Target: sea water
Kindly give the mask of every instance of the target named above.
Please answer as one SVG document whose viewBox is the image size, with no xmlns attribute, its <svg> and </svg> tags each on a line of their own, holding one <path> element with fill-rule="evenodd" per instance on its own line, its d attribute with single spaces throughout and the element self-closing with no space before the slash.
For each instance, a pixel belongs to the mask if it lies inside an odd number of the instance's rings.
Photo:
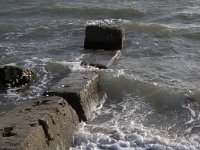
<svg viewBox="0 0 200 150">
<path fill-rule="evenodd" d="M 15 64 L 19 66 L 34 68 L 38 73 L 38 78 L 33 84 L 28 87 L 10 88 L 6 90 L 1 89 L 0 98 L 0 115 L 4 114 L 17 105 L 41 95 L 48 87 L 72 71 L 78 70 L 83 71 L 95 68 L 85 68 L 80 65 L 81 59 L 84 55 L 83 45 L 84 41 L 85 26 L 103 20 L 110 24 L 112 24 L 122 27 L 126 30 L 126 38 L 120 59 L 108 70 L 99 70 L 100 74 L 100 91 L 99 102 L 95 108 L 92 120 L 86 123 L 81 123 L 74 137 L 74 143 L 71 150 L 100 150 L 104 149 L 113 150 L 195 150 L 200 149 L 200 122 L 200 93 L 199 89 L 200 85 L 200 51 L 200 0 L 145 0 L 109 0 L 105 1 L 101 0 L 45 0 L 41 1 L 37 0 L 0 0 L 0 64 Z"/>
</svg>

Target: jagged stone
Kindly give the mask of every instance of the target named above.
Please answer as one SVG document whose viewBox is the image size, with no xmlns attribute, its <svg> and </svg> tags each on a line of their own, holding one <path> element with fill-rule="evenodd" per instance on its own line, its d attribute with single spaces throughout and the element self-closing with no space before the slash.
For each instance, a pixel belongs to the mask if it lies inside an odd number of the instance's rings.
<svg viewBox="0 0 200 150">
<path fill-rule="evenodd" d="M 32 81 L 33 81 L 33 80 L 36 76 L 37 75 L 35 71 L 32 69 L 25 68 L 21 68 L 16 66 L 4 65 L 6 66 L 1 66 L 0 69 L 0 84 L 4 86 L 8 85 L 13 86 L 19 86 L 24 85 Z"/>
<path fill-rule="evenodd" d="M 67 103 L 63 98 L 54 96 L 56 97 L 42 97 L 25 103 L 17 107 L 0 118 L 0 149 L 3 150 L 53 150 L 57 149 L 62 150 L 67 150 L 71 145 L 73 141 L 73 135 L 75 131 L 77 123 L 79 122 L 78 117 L 73 109 Z"/>
<path fill-rule="evenodd" d="M 113 50 L 118 50 L 123 48 L 124 34 L 124 30 L 118 27 L 116 27 L 109 25 L 105 25 L 98 24 L 94 25 L 90 25 L 86 26 L 85 36 L 84 47 L 86 49 L 96 49 Z"/>
</svg>

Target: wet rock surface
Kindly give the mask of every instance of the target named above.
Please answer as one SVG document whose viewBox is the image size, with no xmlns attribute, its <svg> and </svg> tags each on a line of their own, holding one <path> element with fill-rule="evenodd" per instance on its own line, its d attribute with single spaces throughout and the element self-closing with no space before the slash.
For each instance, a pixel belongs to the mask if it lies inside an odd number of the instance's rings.
<svg viewBox="0 0 200 150">
<path fill-rule="evenodd" d="M 101 50 L 98 50 L 94 51 L 86 51 L 89 53 L 86 53 L 82 59 L 82 61 L 81 65 L 91 66 L 101 69 L 107 69 L 112 65 L 115 60 L 119 59 L 120 55 L 121 57 L 121 52 L 120 50 L 116 51 L 107 51 Z"/>
<path fill-rule="evenodd" d="M 28 83 L 32 82 L 37 75 L 37 74 L 33 69 L 27 68 L 22 68 L 15 66 L 6 65 L 4 66 L 0 66 L 0 86 L 7 86 L 9 85 L 13 87 L 18 86 L 24 85 Z"/>
<path fill-rule="evenodd" d="M 44 93 L 44 95 L 49 96 L 59 96 L 64 98 L 74 109 L 79 117 L 80 122 L 81 121 L 87 121 L 90 117 L 91 109 L 94 104 L 95 104 L 98 97 L 98 85 L 99 75 L 94 72 L 71 72 L 67 77 L 62 79 L 55 85 L 51 87 L 50 87 L 48 91 Z"/>
<path fill-rule="evenodd" d="M 78 122 L 78 118 L 76 114 L 72 108 L 66 102 L 63 98 L 59 97 L 42 97 L 25 103 L 17 107 L 0 118 L 0 149 L 3 150 L 46 150 L 65 149 L 69 149 L 72 143 L 73 139 L 73 133 L 75 132 L 76 126 Z"/>
</svg>

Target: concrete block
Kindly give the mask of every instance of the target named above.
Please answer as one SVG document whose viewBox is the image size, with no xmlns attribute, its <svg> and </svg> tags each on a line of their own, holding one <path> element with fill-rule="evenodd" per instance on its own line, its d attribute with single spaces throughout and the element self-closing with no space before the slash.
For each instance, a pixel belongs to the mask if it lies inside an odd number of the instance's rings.
<svg viewBox="0 0 200 150">
<path fill-rule="evenodd" d="M 91 118 L 90 117 L 91 111 L 96 102 L 96 101 L 98 97 L 98 85 L 99 75 L 93 72 L 71 72 L 67 77 L 62 79 L 55 85 L 51 87 L 50 87 L 48 91 L 44 93 L 44 95 L 49 96 L 58 96 L 63 97 L 76 112 L 79 117 L 80 122 L 81 121 L 86 121 Z"/>
<path fill-rule="evenodd" d="M 110 67 L 113 63 L 115 60 L 119 59 L 120 55 L 121 57 L 121 52 L 120 50 L 116 51 L 110 51 L 98 50 L 96 51 L 92 51 L 92 52 L 90 51 L 84 55 L 83 59 L 82 57 L 82 61 L 81 65 L 93 66 L 94 67 L 101 69 L 106 69 Z"/>
<path fill-rule="evenodd" d="M 35 99 L 18 106 L 0 118 L 0 149 L 3 150 L 56 150 L 56 149 L 60 150 L 64 150 L 69 149 L 73 141 L 73 135 L 75 131 L 78 122 L 78 117 L 72 108 L 66 102 L 63 98 L 59 97 L 40 97 L 42 98 Z"/>
<path fill-rule="evenodd" d="M 124 30 L 118 27 L 111 26 L 107 25 L 95 24 L 97 25 L 90 25 L 86 26 L 85 36 L 84 47 L 86 49 L 96 49 L 113 50 L 118 50 L 123 48 L 124 34 Z"/>
</svg>

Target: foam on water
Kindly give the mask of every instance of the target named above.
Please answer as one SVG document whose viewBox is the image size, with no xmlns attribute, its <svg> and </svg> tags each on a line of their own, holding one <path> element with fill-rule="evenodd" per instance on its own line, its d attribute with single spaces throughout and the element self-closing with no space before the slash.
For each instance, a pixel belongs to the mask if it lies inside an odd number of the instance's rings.
<svg viewBox="0 0 200 150">
<path fill-rule="evenodd" d="M 185 97 L 177 95 L 173 96 L 173 94 L 166 96 L 170 99 L 166 101 L 162 101 L 165 96 L 161 95 L 168 92 L 167 90 L 161 94 L 158 93 L 154 96 L 150 94 L 154 90 L 161 88 L 154 85 L 148 88 L 149 85 L 145 83 L 141 88 L 133 79 L 129 79 L 129 84 L 132 84 L 133 91 L 129 91 L 126 87 L 131 86 L 119 78 L 123 78 L 128 74 L 120 70 L 117 75 L 116 71 L 111 70 L 108 76 L 100 77 L 105 82 L 100 82 L 101 84 L 116 84 L 111 86 L 114 88 L 117 93 L 116 86 L 123 86 L 122 100 L 118 101 L 109 95 L 110 90 L 109 86 L 107 89 L 103 88 L 104 98 L 101 102 L 102 107 L 98 108 L 94 114 L 95 118 L 86 124 L 82 123 L 79 128 L 79 131 L 76 132 L 74 145 L 70 150 L 95 150 L 93 149 L 100 150 L 104 149 L 115 150 L 126 150 L 130 149 L 137 150 L 139 149 L 144 150 L 185 150 L 191 149 L 192 150 L 199 149 L 199 135 L 197 131 L 199 130 L 199 102 L 191 102 L 186 103 Z M 116 77 L 121 82 L 112 82 Z M 149 100 L 156 98 L 161 101 L 159 102 Z M 105 83 L 107 79 L 111 83 Z M 138 95 L 137 91 L 140 91 L 141 94 Z M 180 102 L 177 104 L 176 99 Z M 171 105 L 168 107 L 165 105 Z M 106 78 L 109 77 L 109 80 Z M 170 100 L 172 100 L 170 104 Z"/>
<path fill-rule="evenodd" d="M 37 74 L 37 76 L 35 80 L 31 85 L 24 86 L 13 88 L 15 87 L 9 87 L 8 89 L 2 90 L 0 94 L 2 105 L 0 106 L 1 110 L 3 110 L 7 111 L 12 108 L 15 106 L 13 105 L 17 105 L 24 102 L 25 101 L 30 100 L 33 98 L 37 97 L 42 96 L 43 92 L 48 88 L 51 83 L 53 78 L 54 78 L 51 73 L 47 71 L 45 67 L 48 62 L 52 60 L 47 58 L 42 59 L 35 57 L 31 58 L 33 59 L 26 59 L 21 62 L 21 66 L 27 68 L 32 68 L 36 70 Z M 12 63 L 12 65 L 16 65 L 16 63 Z M 9 65 L 11 64 L 6 64 Z"/>
<path fill-rule="evenodd" d="M 26 89 L 26 87 L 12 88 L 8 88 L 5 97 L 8 100 L 14 100 L 13 104 L 14 103 L 20 103 L 24 101 L 32 98 L 36 96 L 41 96 L 44 90 L 47 86 L 51 80 L 49 76 L 48 78 L 47 72 L 44 67 L 44 65 L 41 61 L 40 64 L 35 63 L 33 60 L 27 60 L 29 59 L 25 60 L 24 61 L 24 67 L 28 67 L 35 68 L 37 71 L 38 77 L 36 78 L 41 78 L 38 80 L 39 79 L 35 79 L 38 81 L 33 82 L 35 83 L 33 84 Z"/>
<path fill-rule="evenodd" d="M 35 69 L 37 73 L 37 77 L 33 83 L 29 86 L 28 84 L 28 87 L 24 86 L 16 88 L 9 87 L 7 90 L 2 93 L 0 93 L 0 96 L 4 99 L 0 100 L 5 104 L 9 105 L 11 103 L 15 104 L 19 104 L 25 101 L 32 99 L 32 98 L 42 96 L 43 92 L 48 89 L 48 87 L 52 84 L 53 84 L 62 78 L 67 76 L 70 72 L 81 71 L 81 72 L 88 71 L 98 71 L 100 70 L 94 67 L 86 66 L 82 67 L 80 59 L 85 55 L 79 55 L 81 56 L 75 58 L 73 62 L 65 61 L 56 61 L 51 58 L 44 58 L 34 57 L 30 59 L 26 59 L 22 61 L 20 65 L 23 67 L 27 68 L 31 68 Z M 11 64 L 6 64 L 9 65 L 18 65 L 15 63 L 9 63 Z M 8 102 L 4 102 L 5 99 Z"/>
<path fill-rule="evenodd" d="M 95 67 L 89 66 L 83 66 L 81 65 L 81 61 L 76 62 L 72 62 L 60 61 L 62 62 L 57 62 L 59 63 L 70 68 L 71 70 L 71 71 L 75 72 L 76 71 L 82 71 L 80 72 L 89 71 L 99 71 L 99 69 Z"/>
</svg>

